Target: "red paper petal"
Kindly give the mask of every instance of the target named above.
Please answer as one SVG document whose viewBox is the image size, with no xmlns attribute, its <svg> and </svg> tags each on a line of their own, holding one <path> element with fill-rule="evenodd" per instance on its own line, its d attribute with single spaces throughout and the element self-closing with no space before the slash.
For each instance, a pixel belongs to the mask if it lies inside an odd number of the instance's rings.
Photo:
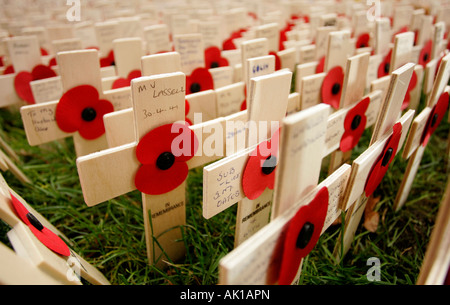
<svg viewBox="0 0 450 305">
<path fill-rule="evenodd" d="M 190 105 L 187 99 L 185 99 L 185 115 L 186 115 L 188 114 L 190 109 Z"/>
<path fill-rule="evenodd" d="M 34 80 L 33 75 L 29 72 L 23 71 L 18 73 L 15 77 L 14 81 L 14 85 L 16 92 L 18 96 L 29 104 L 34 104 L 35 100 L 31 89 L 30 82 Z"/>
<path fill-rule="evenodd" d="M 421 50 L 419 57 L 419 64 L 423 66 L 425 68 L 426 65 L 432 58 L 431 54 L 433 42 L 432 40 L 428 40 L 424 45 L 422 49 Z"/>
<path fill-rule="evenodd" d="M 140 70 L 133 70 L 131 71 L 130 71 L 127 77 L 130 81 L 133 79 L 138 78 L 142 76 L 142 74 Z"/>
<path fill-rule="evenodd" d="M 391 49 L 380 64 L 378 68 L 378 74 L 377 72 L 378 78 L 389 75 L 389 68 L 391 61 L 392 49 Z"/>
<path fill-rule="evenodd" d="M 273 55 L 275 58 L 275 70 L 277 71 L 281 69 L 281 60 L 277 53 L 272 51 L 268 53 L 270 54 L 268 55 Z"/>
<path fill-rule="evenodd" d="M 113 83 L 111 88 L 114 89 L 116 89 L 130 86 L 130 81 L 129 79 L 121 78 L 117 78 Z"/>
<path fill-rule="evenodd" d="M 10 65 L 6 67 L 3 73 L 3 75 L 12 74 L 16 73 L 15 72 L 14 67 L 11 65 Z"/>
<path fill-rule="evenodd" d="M 229 38 L 224 41 L 223 41 L 222 45 L 222 49 L 225 50 L 233 50 L 237 49 L 237 48 L 233 41 L 234 38 Z"/>
<path fill-rule="evenodd" d="M 186 76 L 186 94 L 190 94 L 195 93 L 191 88 L 192 84 L 197 84 L 200 86 L 200 90 L 196 92 L 214 89 L 214 85 L 212 76 L 208 70 L 207 68 L 197 68 L 188 76 Z"/>
<path fill-rule="evenodd" d="M 358 38 L 356 42 L 356 48 L 362 48 L 369 47 L 370 36 L 369 33 L 362 33 Z"/>
<path fill-rule="evenodd" d="M 307 256 L 315 246 L 320 237 L 321 232 L 326 218 L 328 206 L 329 196 L 328 189 L 324 186 L 309 204 L 301 207 L 289 223 L 288 228 L 284 242 L 284 246 L 280 271 L 278 282 L 279 285 L 288 285 L 292 283 L 298 271 L 299 266 L 303 258 Z M 306 246 L 302 249 L 297 247 L 297 240 L 302 229 L 307 222 L 314 225 L 314 229 L 311 238 Z"/>
<path fill-rule="evenodd" d="M 242 182 L 243 191 L 246 197 L 252 200 L 256 199 L 263 193 L 266 188 L 273 189 L 274 187 L 276 168 L 269 174 L 263 174 L 262 167 L 269 156 L 278 157 L 279 137 L 279 128 L 273 135 L 270 141 L 265 141 L 259 144 L 256 148 L 250 155 L 243 173 Z"/>
<path fill-rule="evenodd" d="M 449 104 L 449 92 L 444 92 L 440 97 L 438 101 L 431 112 L 429 117 L 427 121 L 427 124 L 422 137 L 422 144 L 425 148 L 431 136 L 438 127 L 442 120 L 448 108 Z M 436 117 L 436 119 L 433 118 Z"/>
<path fill-rule="evenodd" d="M 184 162 L 175 162 L 169 169 L 165 170 L 161 170 L 154 164 L 143 165 L 139 168 L 135 177 L 135 184 L 137 189 L 142 192 L 146 194 L 153 195 L 158 195 L 163 194 L 169 192 L 179 186 L 186 178 L 188 174 L 188 165 Z"/>
<path fill-rule="evenodd" d="M 347 113 L 346 117 L 344 121 L 344 128 L 345 130 L 340 142 L 340 150 L 344 152 L 350 151 L 356 146 L 364 132 L 367 121 L 367 118 L 365 114 L 368 108 L 371 98 L 367 97 L 361 101 Z M 358 114 L 360 116 L 361 120 L 357 128 L 353 130 L 352 127 L 352 123 L 354 119 Z"/>
<path fill-rule="evenodd" d="M 105 129 L 104 125 L 103 116 L 106 114 L 114 111 L 114 107 L 109 101 L 105 100 L 98 100 L 96 104 L 91 106 L 96 111 L 96 115 L 95 119 L 89 122 L 83 120 L 78 130 L 79 134 L 85 139 L 90 140 L 96 139 L 101 136 L 105 133 Z"/>
<path fill-rule="evenodd" d="M 274 187 L 274 182 L 275 178 L 276 168 L 269 174 L 267 175 L 262 172 L 262 165 L 268 156 L 261 156 L 258 148 L 255 149 L 257 155 L 251 155 L 248 159 L 246 166 L 243 173 L 242 182 L 243 191 L 246 197 L 252 200 L 257 198 L 263 193 L 266 188 L 273 189 Z"/>
<path fill-rule="evenodd" d="M 55 57 L 53 57 L 49 62 L 49 67 L 57 66 L 57 62 Z"/>
<path fill-rule="evenodd" d="M 112 85 L 112 89 L 116 89 L 130 86 L 132 80 L 136 78 L 141 77 L 142 75 L 140 70 L 132 70 L 128 75 L 126 79 L 124 78 L 119 78 L 114 81 Z"/>
<path fill-rule="evenodd" d="M 189 129 L 188 126 L 180 124 L 166 124 L 152 130 L 143 137 L 139 142 L 136 149 L 136 156 L 141 164 L 149 164 L 147 165 L 155 164 L 158 157 L 165 152 L 170 152 L 174 154 L 176 161 L 187 161 L 193 157 L 198 148 L 198 140 L 192 130 Z M 175 140 L 179 142 L 174 143 L 174 149 L 179 146 L 175 144 L 181 143 L 188 145 L 185 150 L 178 151 L 172 150 L 172 144 Z"/>
<path fill-rule="evenodd" d="M 320 73 L 324 72 L 325 58 L 325 56 L 323 56 L 323 58 L 322 56 L 318 62 L 318 64 L 315 71 L 317 74 Z"/>
<path fill-rule="evenodd" d="M 58 254 L 66 256 L 70 256 L 70 251 L 68 247 L 61 238 L 45 227 L 44 226 L 42 230 L 38 230 L 29 220 L 27 216 L 29 212 L 25 207 L 16 197 L 11 194 L 12 204 L 14 209 L 18 215 L 21 220 L 28 226 L 33 234 L 46 246 L 51 250 Z"/>
<path fill-rule="evenodd" d="M 48 51 L 44 48 L 42 46 L 40 49 L 41 56 L 45 56 L 49 55 Z"/>
<path fill-rule="evenodd" d="M 56 76 L 56 72 L 55 74 L 54 70 L 47 66 L 42 65 L 38 65 L 34 67 L 31 73 L 33 76 L 33 80 L 38 80 L 47 78 L 54 77 Z"/>
<path fill-rule="evenodd" d="M 106 57 L 101 58 L 100 61 L 100 67 L 107 67 L 113 65 L 114 63 L 115 57 L 114 59 L 114 54 L 113 50 L 111 50 Z"/>
<path fill-rule="evenodd" d="M 367 198 L 372 195 L 375 190 L 381 182 L 388 169 L 390 164 L 395 157 L 398 147 L 402 131 L 402 126 L 399 122 L 393 126 L 393 133 L 390 138 L 387 142 L 384 148 L 382 153 L 374 164 L 369 174 L 365 187 L 365 192 Z M 382 164 L 386 151 L 391 148 L 393 149 L 391 156 L 386 165 L 383 166 Z"/>
<path fill-rule="evenodd" d="M 405 96 L 405 97 L 401 107 L 401 111 L 402 110 L 406 109 L 409 105 L 410 101 L 410 91 L 414 90 L 417 84 L 417 75 L 415 71 L 414 70 Z"/>
<path fill-rule="evenodd" d="M 330 105 L 337 110 L 339 107 L 342 90 L 344 75 L 343 70 L 340 66 L 336 66 L 329 71 L 324 79 L 321 90 L 322 102 Z M 333 89 L 335 85 L 339 85 L 339 88 L 338 92 L 333 93 Z"/>
</svg>

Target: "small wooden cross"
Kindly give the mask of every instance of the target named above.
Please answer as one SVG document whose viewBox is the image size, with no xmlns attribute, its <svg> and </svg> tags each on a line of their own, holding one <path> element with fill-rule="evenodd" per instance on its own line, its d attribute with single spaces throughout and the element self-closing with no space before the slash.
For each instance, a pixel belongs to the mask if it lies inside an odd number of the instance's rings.
<svg viewBox="0 0 450 305">
<path fill-rule="evenodd" d="M 77 158 L 77 167 L 85 202 L 89 207 L 137 189 L 135 181 L 137 172 L 141 169 L 141 164 L 136 156 L 138 145 L 146 134 L 162 126 L 176 122 L 184 127 L 185 109 L 185 74 L 181 72 L 170 73 L 146 76 L 133 80 L 131 85 L 135 131 L 135 138 L 134 142 L 104 150 L 100 152 Z M 160 267 L 164 265 L 164 261 L 176 261 L 185 255 L 185 245 L 181 242 L 177 242 L 181 237 L 181 228 L 185 223 L 185 192 L 186 182 L 183 180 L 170 190 L 166 190 L 159 194 L 148 194 L 143 192 L 142 197 L 143 213 L 145 228 L 148 259 L 149 263 Z M 211 138 L 206 136 L 217 131 L 222 134 L 224 119 L 216 119 L 205 125 L 199 124 L 190 128 L 195 133 L 198 143 L 198 151 L 186 163 L 186 168 L 194 168 L 215 160 L 223 156 L 223 147 L 220 141 L 215 142 L 215 152 L 207 151 L 210 146 L 205 145 L 205 141 L 211 141 Z M 158 176 L 164 174 L 166 166 L 158 161 L 158 167 L 154 166 L 155 170 L 159 172 Z M 172 179 L 176 179 L 179 174 L 175 173 Z M 161 152 L 164 157 L 170 152 Z M 156 141 L 154 149 L 159 149 Z M 165 179 L 162 184 L 169 184 Z"/>
<path fill-rule="evenodd" d="M 399 119 L 401 112 L 401 105 L 407 89 L 407 86 L 412 75 L 415 63 L 409 63 L 392 72 L 390 86 L 386 97 L 381 105 L 377 119 L 371 139 L 369 148 L 357 158 L 353 161 L 352 166 L 349 183 L 346 189 L 342 206 L 343 211 L 348 209 L 345 222 L 344 232 L 339 238 L 334 251 L 334 255 L 338 260 L 342 258 L 348 250 L 353 239 L 358 224 L 368 198 L 381 181 L 384 175 L 382 173 L 387 171 L 389 165 L 394 159 L 396 153 L 400 151 L 405 139 L 415 111 L 410 109 Z M 340 245 L 343 238 L 343 247 Z"/>
<path fill-rule="evenodd" d="M 100 112 L 110 112 L 114 110 L 119 110 L 131 107 L 129 98 L 130 90 L 128 87 L 103 92 L 101 84 L 100 69 L 98 61 L 98 50 L 80 50 L 76 51 L 61 52 L 57 55 L 57 59 L 62 83 L 63 93 L 69 93 L 73 95 L 66 95 L 73 100 L 72 106 L 73 110 L 66 112 L 66 117 L 74 121 L 71 125 L 71 130 L 63 131 L 60 126 L 62 123 L 57 121 L 57 112 L 59 108 L 60 100 L 22 107 L 20 111 L 22 118 L 27 138 L 30 145 L 38 145 L 71 136 L 74 138 L 75 149 L 78 156 L 83 155 L 103 149 L 107 147 L 106 139 L 104 133 L 100 135 L 103 124 L 103 119 L 96 113 L 100 109 L 95 110 L 94 106 L 89 106 L 84 109 L 74 110 L 79 102 L 92 103 L 99 106 L 99 101 L 105 100 L 108 102 L 102 102 Z M 78 129 L 86 125 L 88 135 L 81 135 L 76 129 L 77 125 Z M 85 90 L 81 93 L 72 93 L 80 91 L 80 87 L 89 87 L 89 98 L 84 94 Z M 98 121 L 95 132 L 100 134 L 90 134 L 92 130 L 88 128 Z M 72 97 L 74 94 L 80 94 L 83 96 Z M 106 108 L 102 107 L 107 103 L 111 104 Z M 89 138 L 97 136 L 94 140 Z"/>
<path fill-rule="evenodd" d="M 138 37 L 126 38 L 115 39 L 113 42 L 113 47 L 115 62 L 116 76 L 105 78 L 102 79 L 102 87 L 104 91 L 117 88 L 128 87 L 130 84 L 131 79 L 141 76 L 141 58 L 143 55 L 143 44 L 142 39 Z"/>
<path fill-rule="evenodd" d="M 350 34 L 348 31 L 337 31 L 328 33 L 327 53 L 318 61 L 297 66 L 296 87 L 296 91 L 300 93 L 301 100 L 300 103 L 300 109 L 304 109 L 321 102 L 332 104 L 335 109 L 339 109 L 339 102 L 342 90 L 342 81 L 345 76 L 344 70 L 347 59 L 351 55 L 349 46 Z M 326 84 L 333 82 L 334 78 L 337 82 L 328 90 L 324 90 L 324 80 Z M 330 91 L 328 94 L 324 95 L 324 91 Z M 341 80 L 339 85 L 337 80 Z M 332 69 L 334 72 L 329 73 Z"/>
<path fill-rule="evenodd" d="M 35 78 L 40 78 L 44 75 L 51 73 L 56 77 L 56 73 L 50 68 L 43 65 L 41 59 L 39 44 L 36 36 L 19 36 L 5 39 L 8 50 L 10 60 L 15 73 L 0 76 L 0 107 L 5 107 L 15 105 L 20 105 L 26 103 L 34 103 L 34 99 L 30 88 L 27 82 L 30 83 Z M 20 78 L 19 74 L 23 72 L 28 74 Z M 42 74 L 38 72 L 44 69 L 46 74 Z"/>
<path fill-rule="evenodd" d="M 257 144 L 269 139 L 278 127 L 273 125 L 280 122 L 285 116 L 290 88 L 292 73 L 288 71 L 279 71 L 279 72 L 252 78 L 250 84 L 249 106 L 247 112 L 248 117 L 247 122 L 254 125 L 246 127 L 245 144 L 242 148 L 237 148 L 236 152 L 217 162 L 203 168 L 203 216 L 208 219 L 214 216 L 238 202 L 238 209 L 237 224 L 235 236 L 235 245 L 237 245 L 267 223 L 269 219 L 270 204 L 272 191 L 264 186 L 258 194 L 253 194 L 251 199 L 246 195 L 243 187 L 245 166 L 255 151 Z M 244 223 L 251 213 L 255 214 L 254 220 Z M 252 213 L 257 210 L 259 214 Z"/>
<path fill-rule="evenodd" d="M 12 228 L 7 234 L 10 241 L 17 255 L 13 256 L 11 251 L 5 250 L 3 245 L 1 245 L 1 251 L 7 255 L 12 257 L 12 262 L 3 258 L 0 264 L 1 274 L 1 281 L 16 281 L 22 283 L 31 282 L 36 279 L 28 279 L 26 278 L 18 279 L 18 275 L 32 274 L 36 274 L 41 278 L 45 279 L 45 283 L 54 283 L 76 285 L 81 285 L 80 276 L 92 284 L 109 285 L 109 281 L 93 266 L 86 261 L 74 251 L 68 247 L 62 239 L 69 240 L 41 215 L 32 208 L 24 199 L 8 186 L 4 179 L 0 174 L 0 219 L 4 221 Z M 41 234 L 45 238 L 52 241 L 56 244 L 55 240 L 58 241 L 58 248 L 49 248 L 45 243 L 41 242 Z M 23 265 L 18 265 L 14 263 L 21 259 L 23 260 Z"/>
<path fill-rule="evenodd" d="M 279 168 L 277 172 L 275 193 L 279 196 L 274 198 L 274 207 L 276 207 L 276 200 L 280 199 L 279 213 L 272 221 L 220 260 L 219 269 L 219 284 L 292 284 L 296 283 L 300 275 L 302 256 L 295 255 L 290 257 L 284 257 L 285 253 L 308 248 L 309 252 L 315 244 L 308 245 L 314 231 L 314 240 L 320 236 L 340 213 L 339 206 L 350 173 L 350 165 L 345 164 L 317 186 L 318 179 L 303 177 L 298 172 L 311 173 L 308 168 L 301 168 L 298 162 L 303 154 L 313 148 L 324 147 L 327 117 L 331 111 L 328 105 L 320 104 L 286 117 L 283 121 L 280 151 Z M 321 208 L 316 207 L 321 213 L 320 221 L 308 225 L 295 220 L 299 217 L 308 217 L 313 213 L 308 207 L 314 200 L 318 195 Z M 297 190 L 296 182 L 301 183 L 303 189 Z M 321 160 L 321 154 L 315 154 L 317 161 Z M 294 241 L 287 238 L 292 233 Z M 297 248 L 295 240 L 301 240 Z M 297 230 L 291 223 L 300 226 Z M 299 230 L 306 226 L 307 230 Z M 287 185 L 285 178 L 289 178 Z"/>
<path fill-rule="evenodd" d="M 431 136 L 431 131 L 436 129 L 448 108 L 448 95 L 450 91 L 448 84 L 450 76 L 450 54 L 447 54 L 442 60 L 439 69 L 436 81 L 435 81 L 432 93 L 428 98 L 426 107 L 416 117 L 412 123 L 411 128 L 406 141 L 402 156 L 405 159 L 409 159 L 405 174 L 403 178 L 394 202 L 394 209 L 399 210 L 405 203 L 407 199 L 424 153 L 429 136 Z"/>
</svg>

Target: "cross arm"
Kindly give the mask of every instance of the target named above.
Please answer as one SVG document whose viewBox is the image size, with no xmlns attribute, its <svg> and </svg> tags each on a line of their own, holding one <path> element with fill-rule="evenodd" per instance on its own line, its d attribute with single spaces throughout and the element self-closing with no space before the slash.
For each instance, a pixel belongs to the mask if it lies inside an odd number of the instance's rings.
<svg viewBox="0 0 450 305">
<path fill-rule="evenodd" d="M 132 191 L 136 189 L 134 181 L 135 174 L 140 164 L 135 154 L 136 144 L 134 142 L 119 147 L 107 149 L 102 151 L 77 158 L 77 168 L 81 185 L 83 192 L 85 201 L 88 206 L 92 206 Z"/>
</svg>

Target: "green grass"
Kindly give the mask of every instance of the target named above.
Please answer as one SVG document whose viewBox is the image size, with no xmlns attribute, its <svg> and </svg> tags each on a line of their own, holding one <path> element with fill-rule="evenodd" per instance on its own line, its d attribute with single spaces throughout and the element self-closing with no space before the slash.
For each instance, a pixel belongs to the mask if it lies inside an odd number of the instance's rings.
<svg viewBox="0 0 450 305">
<path fill-rule="evenodd" d="M 216 284 L 218 280 L 218 266 L 220 259 L 233 249 L 236 206 L 208 220 L 202 218 L 202 169 L 191 170 L 188 178 L 186 215 L 188 224 L 182 228 L 183 238 L 187 251 L 184 261 L 171 263 L 169 268 L 161 270 L 148 265 L 146 251 L 140 193 L 135 191 L 89 208 L 84 202 L 75 165 L 76 161 L 72 139 L 67 139 L 36 147 L 28 145 L 19 112 L 2 109 L 0 113 L 1 135 L 19 155 L 21 162 L 19 166 L 34 183 L 28 185 L 21 183 L 9 171 L 3 174 L 8 184 L 70 239 L 72 248 L 100 270 L 112 284 L 131 285 Z M 301 283 L 307 285 L 338 284 L 355 284 L 360 285 L 375 284 L 367 280 L 366 273 L 369 268 L 366 264 L 369 257 L 379 257 L 381 265 L 381 284 L 411 285 L 416 282 L 436 216 L 446 186 L 448 157 L 446 152 L 449 127 L 446 116 L 427 147 L 407 203 L 399 212 L 394 212 L 392 206 L 407 163 L 398 156 L 377 191 L 382 198 L 377 207 L 381 220 L 377 231 L 371 234 L 360 225 L 352 246 L 342 262 L 334 265 L 332 253 L 341 225 L 332 226 L 321 238 L 315 248 L 304 262 Z M 6 234 L 10 227 L 0 221 L 0 242 L 9 245 Z M 367 131 L 355 152 L 355 156 L 366 148 L 370 135 Z"/>
</svg>

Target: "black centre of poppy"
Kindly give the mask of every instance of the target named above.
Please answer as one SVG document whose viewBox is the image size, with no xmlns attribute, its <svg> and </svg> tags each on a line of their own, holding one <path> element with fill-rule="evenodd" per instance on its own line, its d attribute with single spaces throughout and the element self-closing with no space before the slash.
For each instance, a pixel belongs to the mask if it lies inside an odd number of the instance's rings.
<svg viewBox="0 0 450 305">
<path fill-rule="evenodd" d="M 390 67 L 390 63 L 385 63 L 384 66 L 384 71 L 385 73 L 389 73 Z"/>
<path fill-rule="evenodd" d="M 29 213 L 27 213 L 26 216 L 29 221 L 37 230 L 42 231 L 44 227 L 40 222 L 33 214 Z"/>
<path fill-rule="evenodd" d="M 426 52 L 423 56 L 423 61 L 427 62 L 426 61 L 428 60 L 429 56 L 428 52 L 427 54 Z"/>
<path fill-rule="evenodd" d="M 190 87 L 191 94 L 192 93 L 200 92 L 201 91 L 201 87 L 199 83 L 192 83 Z"/>
<path fill-rule="evenodd" d="M 90 107 L 84 108 L 81 115 L 83 120 L 88 122 L 93 121 L 96 117 L 97 114 L 96 113 L 95 109 Z"/>
<path fill-rule="evenodd" d="M 333 95 L 335 95 L 339 93 L 341 86 L 339 83 L 335 83 L 332 88 L 332 90 L 331 90 Z"/>
<path fill-rule="evenodd" d="M 297 238 L 296 245 L 296 247 L 300 249 L 304 249 L 307 246 L 311 239 L 314 232 L 314 224 L 310 223 L 311 222 L 306 222 L 303 226 Z"/>
<path fill-rule="evenodd" d="M 211 63 L 210 68 L 215 68 L 219 67 L 219 63 L 214 61 L 214 62 Z"/>
<path fill-rule="evenodd" d="M 174 164 L 175 160 L 175 156 L 170 152 L 165 152 L 161 154 L 160 154 L 158 158 L 157 157 L 156 165 L 159 169 L 163 170 L 167 170 L 168 169 Z"/>
<path fill-rule="evenodd" d="M 436 123 L 438 118 L 438 114 L 437 113 L 435 114 L 434 115 L 431 122 L 431 127 L 435 127 L 434 126 Z"/>
<path fill-rule="evenodd" d="M 367 45 L 365 43 L 361 43 L 360 46 L 360 48 L 365 48 Z"/>
<path fill-rule="evenodd" d="M 277 164 L 277 159 L 275 156 L 269 155 L 271 156 L 267 157 L 263 164 L 261 169 L 263 174 L 268 175 L 272 173 L 275 169 Z"/>
<path fill-rule="evenodd" d="M 356 115 L 353 119 L 351 125 L 351 129 L 354 130 L 358 128 L 361 122 L 361 117 L 360 115 Z"/>
<path fill-rule="evenodd" d="M 393 152 L 393 148 L 389 148 L 385 153 L 383 158 L 382 161 L 381 165 L 384 167 L 385 166 L 388 164 L 390 159 L 391 159 Z"/>
</svg>

